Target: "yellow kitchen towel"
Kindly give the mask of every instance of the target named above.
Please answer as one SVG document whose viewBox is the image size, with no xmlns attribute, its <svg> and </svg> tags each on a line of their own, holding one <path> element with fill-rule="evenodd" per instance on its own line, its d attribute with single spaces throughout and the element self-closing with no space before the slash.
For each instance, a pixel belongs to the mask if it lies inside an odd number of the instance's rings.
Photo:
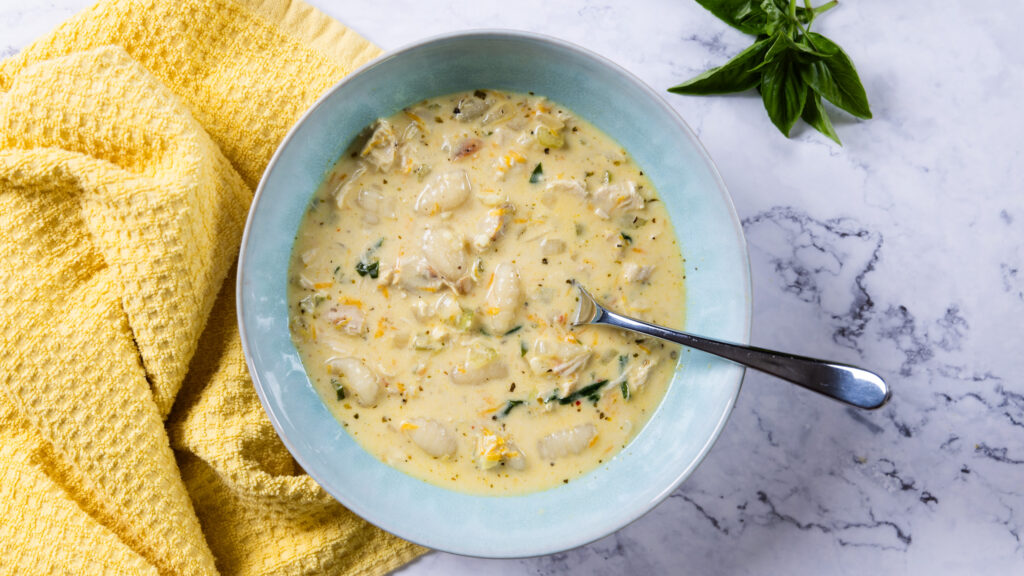
<svg viewBox="0 0 1024 576">
<path fill-rule="evenodd" d="M 298 0 L 108 0 L 86 10 L 16 56 L 0 63 L 0 574 L 377 574 L 389 571 L 424 551 L 371 526 L 338 504 L 296 465 L 273 431 L 258 402 L 247 373 L 234 314 L 234 266 L 245 216 L 262 170 L 290 125 L 330 85 L 378 53 L 377 47 Z"/>
</svg>

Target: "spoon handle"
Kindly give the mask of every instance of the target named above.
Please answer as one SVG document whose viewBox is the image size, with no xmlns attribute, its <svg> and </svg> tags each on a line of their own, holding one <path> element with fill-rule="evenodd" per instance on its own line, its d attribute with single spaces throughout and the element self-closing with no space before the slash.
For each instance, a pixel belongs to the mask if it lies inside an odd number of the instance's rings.
<svg viewBox="0 0 1024 576">
<path fill-rule="evenodd" d="M 860 408 L 869 409 L 879 408 L 887 402 L 891 394 L 889 387 L 877 374 L 857 367 L 712 339 L 662 327 L 599 308 L 592 323 L 601 323 L 645 334 L 677 343 L 715 355 L 745 366 L 767 373 L 803 387 Z"/>
</svg>

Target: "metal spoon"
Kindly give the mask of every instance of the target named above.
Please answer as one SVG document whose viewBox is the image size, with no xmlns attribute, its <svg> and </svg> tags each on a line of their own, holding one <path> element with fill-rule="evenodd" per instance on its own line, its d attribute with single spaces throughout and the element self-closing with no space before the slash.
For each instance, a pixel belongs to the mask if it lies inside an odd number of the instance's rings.
<svg viewBox="0 0 1024 576">
<path fill-rule="evenodd" d="M 709 353 L 769 374 L 859 408 L 872 410 L 882 406 L 890 399 L 891 391 L 881 377 L 869 371 L 852 366 L 711 339 L 667 328 L 611 312 L 600 305 L 582 285 L 573 279 L 572 283 L 578 290 L 578 305 L 572 326 L 588 324 L 605 324 L 674 342 Z"/>
</svg>

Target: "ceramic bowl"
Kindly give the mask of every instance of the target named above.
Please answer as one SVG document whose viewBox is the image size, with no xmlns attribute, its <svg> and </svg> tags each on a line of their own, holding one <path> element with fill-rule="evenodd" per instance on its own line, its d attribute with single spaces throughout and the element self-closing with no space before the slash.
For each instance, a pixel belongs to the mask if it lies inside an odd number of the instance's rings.
<svg viewBox="0 0 1024 576">
<path fill-rule="evenodd" d="M 724 426 L 741 386 L 742 368 L 698 352 L 684 350 L 665 398 L 646 426 L 615 458 L 571 483 L 541 492 L 517 496 L 473 496 L 433 486 L 388 466 L 364 451 L 332 416 L 311 385 L 289 334 L 286 291 L 289 256 L 303 212 L 327 172 L 363 127 L 423 99 L 459 91 L 487 88 L 541 94 L 574 110 L 623 145 L 653 181 L 670 214 L 686 260 L 686 330 L 727 340 L 748 343 L 751 311 L 748 257 L 740 224 L 722 180 L 695 135 L 668 104 L 635 77 L 610 61 L 563 41 L 521 32 L 481 31 L 436 37 L 387 54 L 346 77 L 310 108 L 289 133 L 270 162 L 257 191 L 242 241 L 237 288 L 238 315 L 244 349 L 253 381 L 265 409 L 282 440 L 305 471 L 346 507 L 384 530 L 431 548 L 479 557 L 517 557 L 541 555 L 575 547 L 612 533 L 641 516 L 673 491 L 700 464 Z"/>
</svg>

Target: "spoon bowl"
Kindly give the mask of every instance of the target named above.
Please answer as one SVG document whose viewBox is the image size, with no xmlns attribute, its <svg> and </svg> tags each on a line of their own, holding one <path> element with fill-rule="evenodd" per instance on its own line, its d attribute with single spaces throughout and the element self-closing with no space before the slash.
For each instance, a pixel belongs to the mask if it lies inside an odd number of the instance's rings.
<svg viewBox="0 0 1024 576">
<path fill-rule="evenodd" d="M 769 374 L 861 409 L 874 410 L 886 404 L 891 396 L 891 390 L 881 377 L 870 371 L 853 366 L 707 338 L 649 323 L 612 312 L 603 307 L 582 285 L 573 280 L 573 284 L 578 293 L 573 325 L 602 324 L 624 329 L 691 347 Z"/>
</svg>

